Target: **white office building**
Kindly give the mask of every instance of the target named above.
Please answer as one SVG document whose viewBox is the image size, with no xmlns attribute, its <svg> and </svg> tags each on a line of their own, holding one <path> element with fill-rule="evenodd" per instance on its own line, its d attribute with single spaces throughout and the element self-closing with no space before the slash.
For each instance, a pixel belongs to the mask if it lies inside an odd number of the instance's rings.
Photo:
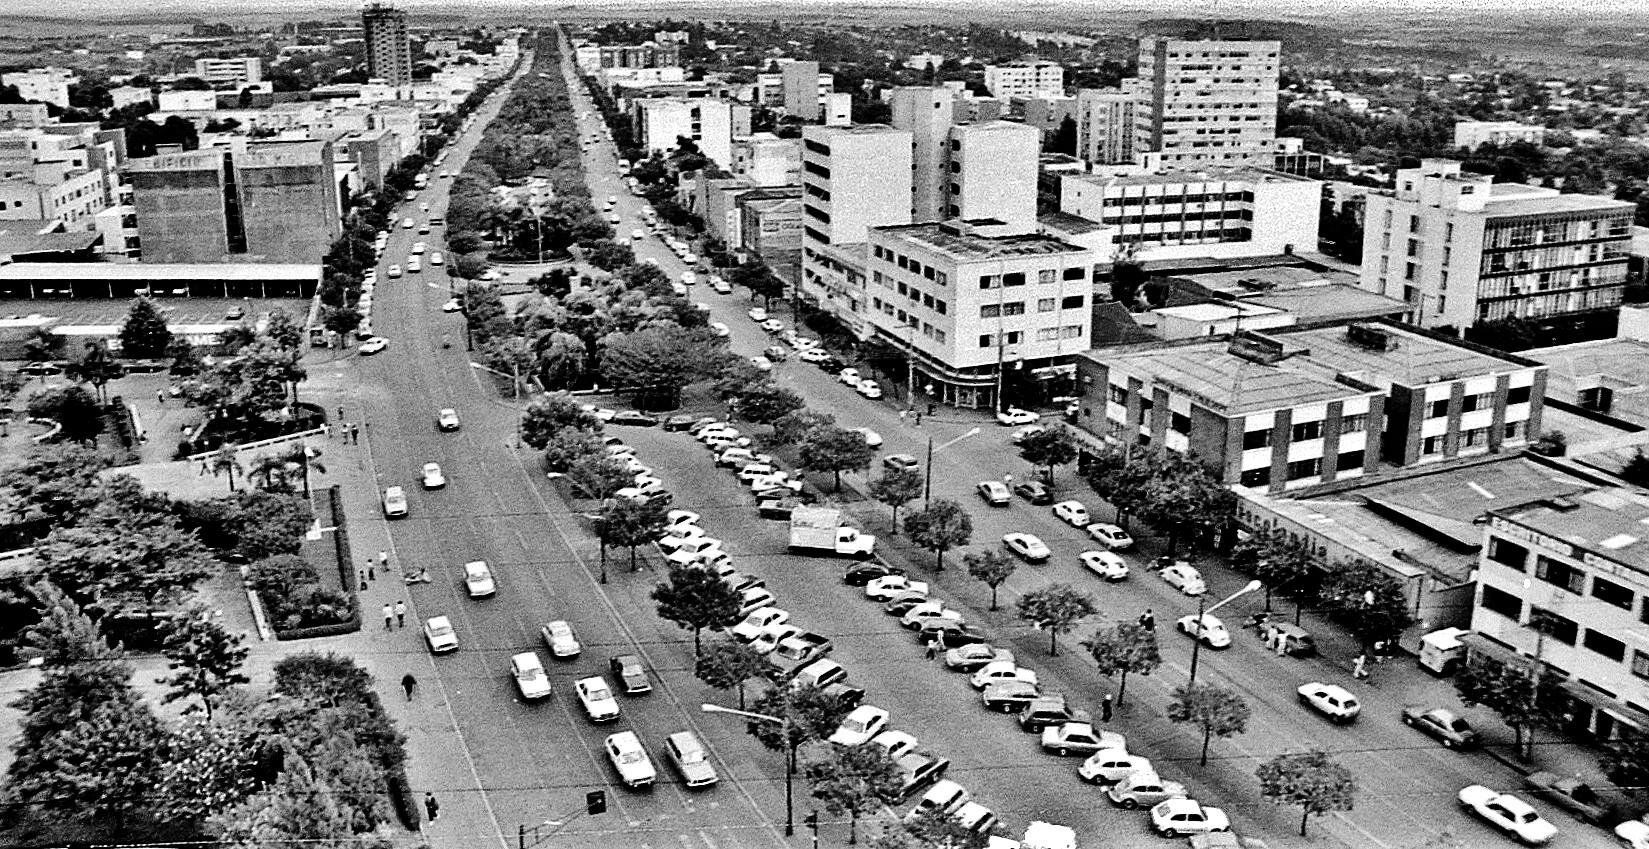
<svg viewBox="0 0 1649 849">
<path fill-rule="evenodd" d="M 1035 229 L 1037 179 L 1041 137 L 1039 130 L 1022 124 L 994 120 L 988 123 L 959 125 L 951 128 L 947 147 L 942 219 L 995 220 L 1020 233 Z"/>
<path fill-rule="evenodd" d="M 212 85 L 222 87 L 241 86 L 262 81 L 262 60 L 258 57 L 237 57 L 233 58 L 203 58 L 195 60 L 195 76 Z"/>
<path fill-rule="evenodd" d="M 1543 126 L 1527 125 L 1509 121 L 1458 121 L 1454 128 L 1454 146 L 1472 151 L 1485 144 L 1504 146 L 1517 142 L 1524 142 L 1538 146 L 1543 144 L 1546 130 Z"/>
<path fill-rule="evenodd" d="M 1280 55 L 1279 41 L 1193 41 L 1151 37 L 1140 41 L 1138 65 L 1140 100 L 1138 104 L 1136 151 L 1153 154 L 1151 168 L 1188 166 L 1202 163 L 1270 167 L 1274 164 Z"/>
<path fill-rule="evenodd" d="M 1134 164 L 1137 93 L 1121 89 L 1082 89 L 1077 92 L 1074 103 L 1074 114 L 1077 132 L 1077 157 L 1090 167 L 1098 165 L 1129 165 Z"/>
<path fill-rule="evenodd" d="M 1058 63 L 1042 61 L 1033 61 L 1001 65 L 986 65 L 984 84 L 993 97 L 1005 100 L 1013 96 L 1036 97 L 1049 97 L 1064 94 L 1065 69 Z"/>
<path fill-rule="evenodd" d="M 650 98 L 633 100 L 631 108 L 638 143 L 644 151 L 667 153 L 677 147 L 679 139 L 686 138 L 697 144 L 701 153 L 723 168 L 730 168 L 732 161 L 732 120 L 731 103 L 715 98 Z"/>
<path fill-rule="evenodd" d="M 801 292 L 863 335 L 870 330 L 865 318 L 864 272 L 867 232 L 870 227 L 910 223 L 910 182 L 902 177 L 911 170 L 911 133 L 884 125 L 861 125 L 843 128 L 816 126 L 803 127 L 802 170 L 803 195 Z"/>
<path fill-rule="evenodd" d="M 0 75 L 0 84 L 16 87 L 20 96 L 26 101 L 49 103 L 64 108 L 69 108 L 69 87 L 81 81 L 72 70 L 58 67 L 48 67 Z"/>
</svg>

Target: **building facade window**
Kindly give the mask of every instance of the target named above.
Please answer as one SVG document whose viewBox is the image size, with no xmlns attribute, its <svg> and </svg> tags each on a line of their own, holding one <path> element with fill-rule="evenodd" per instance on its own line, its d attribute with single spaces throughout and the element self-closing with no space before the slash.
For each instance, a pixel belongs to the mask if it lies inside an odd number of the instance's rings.
<svg viewBox="0 0 1649 849">
<path fill-rule="evenodd" d="M 1587 629 L 1583 644 L 1586 648 L 1594 652 L 1617 662 L 1623 661 L 1625 657 L 1625 645 L 1621 640 L 1592 629 Z"/>
<path fill-rule="evenodd" d="M 1530 626 L 1548 637 L 1573 646 L 1578 638 L 1579 631 L 1578 624 L 1573 620 L 1544 609 L 1530 605 Z"/>
<path fill-rule="evenodd" d="M 1057 298 L 1039 298 L 1037 301 L 1037 308 L 1038 312 L 1049 312 L 1056 310 Z"/>
<path fill-rule="evenodd" d="M 1498 614 L 1514 622 L 1520 622 L 1522 617 L 1522 601 L 1514 595 L 1492 586 L 1484 585 L 1482 591 L 1481 606 L 1485 609 Z"/>
<path fill-rule="evenodd" d="M 1288 480 L 1296 480 L 1319 476 L 1321 472 L 1322 462 L 1321 458 L 1313 458 L 1289 463 L 1287 467 Z"/>
<path fill-rule="evenodd" d="M 1349 433 L 1361 432 L 1365 430 L 1367 426 L 1367 414 L 1344 415 L 1340 419 L 1340 431 L 1342 434 Z"/>
<path fill-rule="evenodd" d="M 1537 556 L 1536 561 L 1535 576 L 1540 579 L 1577 595 L 1581 594 L 1584 588 L 1585 580 L 1584 572 L 1567 564 L 1542 556 Z"/>
<path fill-rule="evenodd" d="M 1365 462 L 1365 450 L 1352 451 L 1340 453 L 1336 460 L 1336 470 L 1341 471 L 1348 471 L 1362 468 Z"/>
<path fill-rule="evenodd" d="M 1495 562 L 1514 569 L 1520 572 L 1526 571 L 1529 550 L 1523 546 L 1498 536 L 1491 536 L 1488 554 L 1489 558 Z"/>
<path fill-rule="evenodd" d="M 1243 450 L 1251 450 L 1269 447 L 1272 443 L 1272 430 L 1268 428 L 1245 431 L 1243 438 Z"/>
<path fill-rule="evenodd" d="M 1263 467 L 1256 469 L 1243 471 L 1240 476 L 1240 485 L 1247 487 L 1262 487 L 1270 484 L 1270 467 Z"/>
<path fill-rule="evenodd" d="M 1649 680 L 1649 654 L 1641 650 L 1634 650 L 1631 666 L 1631 670 L 1634 675 L 1644 679 Z"/>
<path fill-rule="evenodd" d="M 1315 421 L 1303 422 L 1292 425 L 1291 432 L 1291 442 L 1299 442 L 1322 438 L 1323 423 L 1320 419 Z"/>
<path fill-rule="evenodd" d="M 1442 418 L 1448 416 L 1449 402 L 1448 398 L 1429 402 L 1427 416 L 1429 418 Z"/>
<path fill-rule="evenodd" d="M 1108 385 L 1108 400 L 1113 403 L 1126 406 L 1128 397 L 1128 391 L 1126 387 L 1114 385 Z"/>
<path fill-rule="evenodd" d="M 1183 434 L 1188 434 L 1190 429 L 1191 420 L 1189 416 L 1181 413 L 1173 412 L 1170 416 L 1169 426 L 1171 430 Z"/>
<path fill-rule="evenodd" d="M 1423 439 L 1421 449 L 1422 455 L 1435 455 L 1441 453 L 1443 446 L 1443 436 L 1433 436 Z"/>
<path fill-rule="evenodd" d="M 1507 395 L 1507 404 L 1512 405 L 1530 402 L 1532 387 L 1530 386 L 1509 387 Z"/>
<path fill-rule="evenodd" d="M 1591 591 L 1592 596 L 1606 603 L 1628 611 L 1633 609 L 1635 601 L 1635 595 L 1632 590 L 1620 584 L 1600 576 L 1593 576 Z"/>
</svg>

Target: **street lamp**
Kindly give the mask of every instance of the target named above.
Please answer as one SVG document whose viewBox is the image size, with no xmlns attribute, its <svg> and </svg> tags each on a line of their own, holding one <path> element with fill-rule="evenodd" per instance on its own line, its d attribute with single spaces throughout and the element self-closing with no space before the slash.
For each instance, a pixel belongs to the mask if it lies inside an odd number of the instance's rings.
<svg viewBox="0 0 1649 849">
<path fill-rule="evenodd" d="M 979 434 L 982 428 L 974 427 L 968 431 L 940 445 L 936 449 L 931 433 L 928 439 L 927 456 L 923 494 L 924 500 L 924 510 L 930 504 L 933 458 L 936 452 L 941 451 L 963 440 Z"/>
<path fill-rule="evenodd" d="M 1210 607 L 1205 608 L 1206 600 L 1206 594 L 1199 596 L 1199 604 L 1198 615 L 1196 620 L 1197 630 L 1193 644 L 1193 649 L 1188 686 L 1194 685 L 1196 679 L 1200 654 L 1200 650 L 1203 640 L 1203 619 L 1204 615 L 1218 609 L 1239 597 L 1256 591 L 1262 588 L 1262 582 L 1256 579 L 1252 581 L 1234 593 Z"/>
<path fill-rule="evenodd" d="M 710 703 L 701 703 L 701 711 L 705 713 L 719 713 L 736 715 L 752 719 L 780 724 L 786 748 L 785 788 L 786 802 L 786 812 L 785 833 L 786 837 L 794 835 L 792 762 L 794 757 L 794 748 L 791 742 L 790 722 L 788 718 L 730 708 Z"/>
</svg>

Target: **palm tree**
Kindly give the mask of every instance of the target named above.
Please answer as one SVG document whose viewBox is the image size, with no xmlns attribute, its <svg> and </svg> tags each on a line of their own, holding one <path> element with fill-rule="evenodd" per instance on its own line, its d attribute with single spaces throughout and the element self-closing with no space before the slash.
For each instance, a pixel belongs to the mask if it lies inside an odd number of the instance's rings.
<svg viewBox="0 0 1649 849">
<path fill-rule="evenodd" d="M 227 473 L 230 492 L 236 491 L 235 474 L 245 471 L 237 456 L 238 446 L 232 443 L 226 443 L 215 452 L 210 459 L 210 467 L 215 476 L 222 471 Z"/>
<path fill-rule="evenodd" d="M 311 470 L 323 474 L 328 470 L 318 460 L 323 455 L 320 449 L 309 446 L 306 442 L 301 440 L 284 455 L 283 460 L 290 465 L 297 465 L 300 469 L 304 496 L 311 495 L 310 478 Z"/>
<path fill-rule="evenodd" d="M 286 455 L 259 454 L 253 461 L 245 476 L 247 481 L 259 489 L 269 492 L 291 493 L 292 488 L 288 477 L 291 463 Z"/>
</svg>

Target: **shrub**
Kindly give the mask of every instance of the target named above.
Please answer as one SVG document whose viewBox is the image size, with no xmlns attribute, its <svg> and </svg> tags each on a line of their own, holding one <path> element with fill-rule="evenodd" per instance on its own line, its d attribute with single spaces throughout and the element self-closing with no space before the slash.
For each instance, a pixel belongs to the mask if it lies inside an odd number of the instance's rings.
<svg viewBox="0 0 1649 849">
<path fill-rule="evenodd" d="M 247 581 L 263 600 L 273 627 L 278 632 L 344 623 L 350 620 L 355 613 L 353 596 L 321 586 L 319 575 L 311 564 L 297 555 L 281 554 L 260 560 L 252 564 Z"/>
</svg>

